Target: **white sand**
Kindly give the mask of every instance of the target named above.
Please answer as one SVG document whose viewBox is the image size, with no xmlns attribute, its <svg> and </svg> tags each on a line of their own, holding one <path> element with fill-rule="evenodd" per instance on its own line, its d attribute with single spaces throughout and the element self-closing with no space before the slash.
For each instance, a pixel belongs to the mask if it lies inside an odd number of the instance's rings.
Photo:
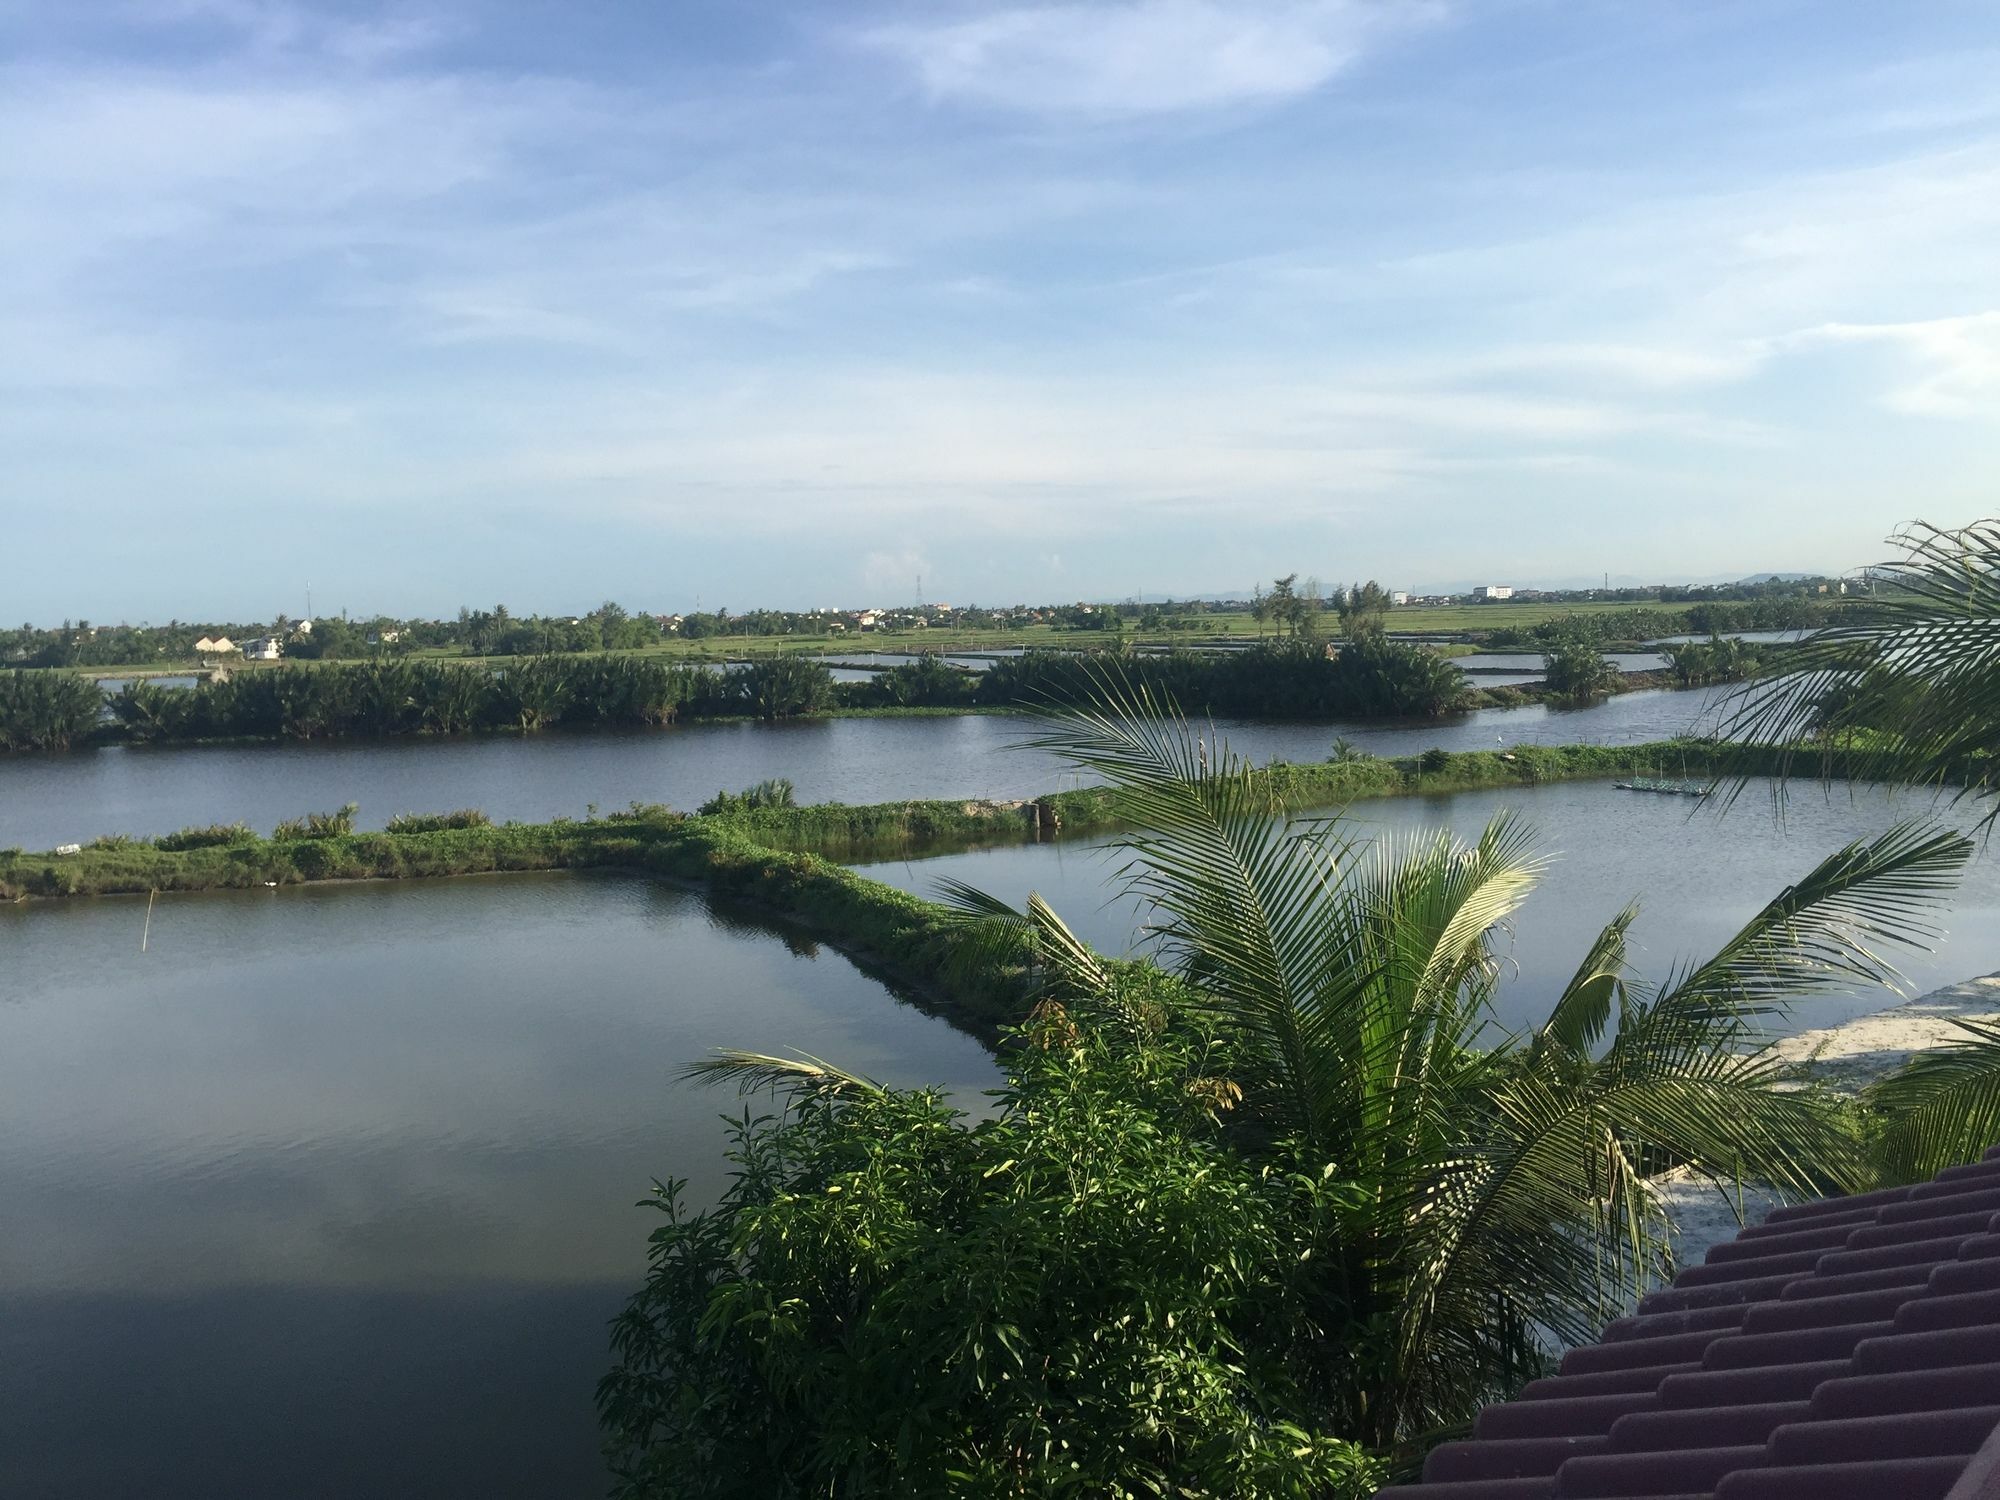
<svg viewBox="0 0 2000 1500">
<path fill-rule="evenodd" d="M 1952 1020 L 2000 1015 L 2000 974 L 1991 974 L 1941 988 L 1904 1003 L 1839 1025 L 1803 1032 L 1780 1043 L 1777 1050 L 1788 1059 L 1803 1064 L 1814 1079 L 1841 1091 L 1856 1091 L 1896 1069 L 1913 1055 L 1964 1036 Z M 1680 1266 L 1699 1264 L 1709 1247 L 1736 1234 L 1741 1225 L 1758 1223 L 1782 1200 L 1767 1188 L 1745 1186 L 1739 1202 L 1675 1173 L 1655 1181 L 1677 1226 L 1675 1253 Z"/>
</svg>

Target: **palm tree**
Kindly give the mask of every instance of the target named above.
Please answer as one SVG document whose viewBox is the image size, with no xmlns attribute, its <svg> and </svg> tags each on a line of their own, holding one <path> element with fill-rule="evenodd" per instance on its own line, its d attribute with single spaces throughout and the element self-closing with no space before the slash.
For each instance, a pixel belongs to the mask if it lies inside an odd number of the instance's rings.
<svg viewBox="0 0 2000 1500">
<path fill-rule="evenodd" d="M 1150 911 L 1159 961 L 1183 978 L 1197 1008 L 1241 1049 L 1239 1143 L 1284 1170 L 1341 1174 L 1367 1192 L 1307 1271 L 1326 1314 L 1322 1383 L 1338 1429 L 1380 1450 L 1457 1420 L 1536 1369 L 1546 1339 L 1582 1341 L 1666 1265 L 1668 1225 L 1649 1178 L 1677 1166 L 1720 1186 L 1747 1176 L 1802 1194 L 1856 1182 L 1863 1168 L 1837 1115 L 1816 1093 L 1791 1087 L 1763 1027 L 1801 997 L 1894 977 L 1880 950 L 1933 936 L 1923 910 L 1948 888 L 1972 847 L 1962 834 L 1906 827 L 1843 849 L 1772 901 L 1714 955 L 1649 986 L 1628 970 L 1626 938 L 1636 907 L 1612 916 L 1537 1029 L 1520 1036 L 1497 1033 L 1495 937 L 1533 888 L 1541 865 L 1525 827 L 1503 815 L 1470 844 L 1442 832 L 1359 845 L 1335 821 L 1276 818 L 1257 771 L 1139 692 L 1107 682 L 1103 708 L 1050 716 L 1036 744 L 1109 783 L 1125 826 L 1121 884 Z M 1027 937 L 1049 985 L 1089 990 L 1106 982 L 1103 968 L 1042 902 L 1016 914 L 963 887 L 947 893 L 979 932 Z"/>
<path fill-rule="evenodd" d="M 1780 782 L 1803 766 L 1860 779 L 1936 789 L 1979 810 L 1978 826 L 1987 832 L 2000 812 L 1995 757 L 2000 748 L 2000 520 L 1987 519 L 1955 531 L 1917 522 L 1891 540 L 1903 556 L 1871 571 L 1869 596 L 1799 644 L 1773 674 L 1741 690 L 1731 702 L 1724 732 L 1751 745 L 1781 745 Z M 1964 1035 L 1955 1043 L 1919 1057 L 1869 1090 L 1866 1099 L 1882 1121 L 1878 1169 L 1891 1182 L 1922 1180 L 2000 1140 L 2000 1018 L 1956 1022 Z"/>
<path fill-rule="evenodd" d="M 1722 733 L 1733 741 L 1786 747 L 1782 772 L 1813 766 L 1859 779 L 1955 789 L 1954 796 L 1987 802 L 1983 822 L 2000 815 L 1994 756 L 2000 749 L 2000 520 L 1985 520 L 1957 531 L 1916 523 L 1891 540 L 1904 555 L 1871 571 L 1871 593 L 1785 654 L 1776 671 L 1738 691 L 1725 710 Z"/>
</svg>

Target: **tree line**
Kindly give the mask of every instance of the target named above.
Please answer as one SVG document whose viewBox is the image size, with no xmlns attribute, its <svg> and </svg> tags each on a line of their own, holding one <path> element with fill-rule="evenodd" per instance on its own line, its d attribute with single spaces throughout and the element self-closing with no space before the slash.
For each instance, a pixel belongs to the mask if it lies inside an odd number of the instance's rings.
<svg viewBox="0 0 2000 1500">
<path fill-rule="evenodd" d="M 92 681 L 66 672 L 17 671 L 0 679 L 0 750 L 60 750 L 98 738 L 153 742 L 238 738 L 295 739 L 538 731 L 555 727 L 647 727 L 683 719 L 747 716 L 773 720 L 848 708 L 1062 705 L 1091 701 L 1111 664 L 1158 698 L 1194 713 L 1284 719 L 1429 716 L 1463 707 L 1470 690 L 1454 666 L 1420 648 L 1367 636 L 1336 648 L 1298 637 L 1231 652 L 1149 654 L 1039 650 L 996 662 L 984 675 L 963 672 L 928 654 L 862 682 L 837 683 L 823 663 L 800 656 L 775 657 L 724 670 L 633 656 L 532 656 L 496 667 L 428 660 L 390 659 L 244 672 L 174 688 L 137 680 L 107 699 Z"/>
<path fill-rule="evenodd" d="M 1494 648 L 1542 649 L 1578 639 L 1601 646 L 1617 643 L 1639 643 L 1676 635 L 1817 628 L 1832 619 L 1841 605 L 1820 598 L 1775 597 L 1752 600 L 1702 602 L 1680 612 L 1645 608 L 1561 615 L 1528 627 L 1505 627 L 1486 634 L 1487 643 Z"/>
</svg>

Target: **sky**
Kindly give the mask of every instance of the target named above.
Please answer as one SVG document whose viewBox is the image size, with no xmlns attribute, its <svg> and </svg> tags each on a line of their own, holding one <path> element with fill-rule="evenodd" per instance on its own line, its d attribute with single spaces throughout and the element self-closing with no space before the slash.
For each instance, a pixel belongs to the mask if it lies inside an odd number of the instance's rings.
<svg viewBox="0 0 2000 1500">
<path fill-rule="evenodd" d="M 390 6 L 271 0 L 0 0 L 0 619 L 257 619 L 284 610 L 437 615 L 471 604 L 575 612 L 608 597 L 650 610 L 1031 602 L 1230 591 L 1282 573 L 1410 587 L 1710 578 L 1862 566 L 1910 519 L 1956 524 L 2000 510 L 2000 17 L 1991 0 L 923 0 L 404 1 Z"/>
</svg>

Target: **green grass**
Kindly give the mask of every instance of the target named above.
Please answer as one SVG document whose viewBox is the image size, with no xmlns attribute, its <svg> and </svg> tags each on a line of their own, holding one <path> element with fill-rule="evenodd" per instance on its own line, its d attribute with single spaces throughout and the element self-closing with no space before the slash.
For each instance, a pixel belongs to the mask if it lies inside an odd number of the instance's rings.
<svg viewBox="0 0 2000 1500">
<path fill-rule="evenodd" d="M 1111 632 L 1066 630 L 1043 624 L 1019 628 L 958 629 L 947 627 L 834 635 L 718 636 L 695 640 L 673 639 L 638 650 L 591 654 L 639 655 L 708 663 L 765 655 L 975 651 L 1030 647 L 1090 649 L 1124 640 L 1144 645 L 1183 645 L 1216 639 L 1238 641 L 1273 635 L 1273 627 L 1257 622 L 1248 611 L 1173 616 L 1180 628 L 1169 632 L 1141 632 L 1131 620 L 1122 637 Z M 1457 633 L 1528 627 L 1565 614 L 1590 614 L 1642 608 L 1682 615 L 1691 604 L 1574 603 L 1506 602 L 1489 605 L 1395 608 L 1387 617 L 1388 628 L 1395 633 Z M 203 671 L 202 661 L 191 655 L 181 660 L 76 668 L 86 676 L 181 675 Z M 413 657 L 501 665 L 519 658 L 508 656 L 471 656 L 456 648 L 421 648 L 410 653 Z M 313 662 L 230 663 L 231 672 Z M 1331 630 L 1337 623 L 1329 610 L 1324 623 Z"/>
</svg>

